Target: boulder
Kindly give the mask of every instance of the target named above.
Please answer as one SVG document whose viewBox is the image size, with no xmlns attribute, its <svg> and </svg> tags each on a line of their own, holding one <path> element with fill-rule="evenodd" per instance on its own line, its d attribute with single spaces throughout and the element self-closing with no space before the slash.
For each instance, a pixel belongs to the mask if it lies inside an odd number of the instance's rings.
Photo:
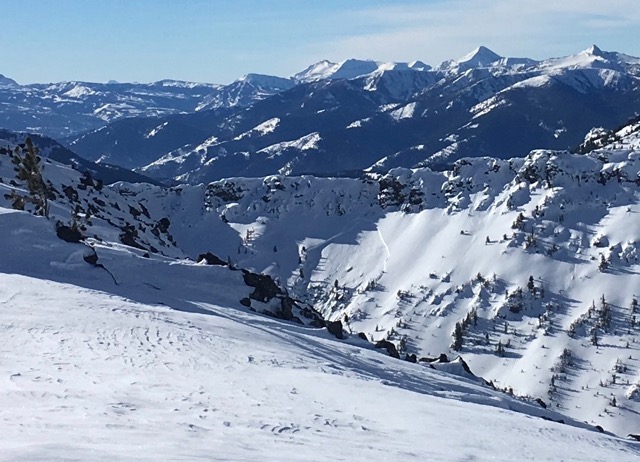
<svg viewBox="0 0 640 462">
<path fill-rule="evenodd" d="M 56 234 L 58 238 L 66 242 L 73 243 L 79 243 L 84 237 L 81 232 L 77 227 L 70 227 L 59 222 L 56 226 Z"/>
<path fill-rule="evenodd" d="M 342 322 L 339 320 L 335 321 L 330 321 L 326 323 L 326 327 L 329 332 L 337 338 L 340 339 L 344 339 L 343 329 Z"/>
<path fill-rule="evenodd" d="M 210 252 L 206 252 L 208 253 L 201 254 L 198 256 L 197 261 L 199 263 L 203 261 L 205 261 L 207 265 L 227 266 L 227 262 L 226 262 L 222 260 L 218 257 Z"/>
<path fill-rule="evenodd" d="M 383 339 L 375 343 L 375 348 L 383 348 L 387 351 L 389 355 L 395 358 L 400 358 L 399 354 L 396 347 L 393 343 Z"/>
</svg>

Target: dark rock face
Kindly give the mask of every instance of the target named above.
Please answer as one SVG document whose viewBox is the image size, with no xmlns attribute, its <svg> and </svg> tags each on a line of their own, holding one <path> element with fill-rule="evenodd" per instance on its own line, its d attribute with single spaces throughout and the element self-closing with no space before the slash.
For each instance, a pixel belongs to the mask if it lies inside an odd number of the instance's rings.
<svg viewBox="0 0 640 462">
<path fill-rule="evenodd" d="M 208 253 L 201 254 L 198 256 L 197 261 L 199 263 L 203 261 L 205 261 L 207 265 L 227 266 L 227 262 L 226 262 L 222 260 L 218 257 L 210 252 L 206 252 Z"/>
<path fill-rule="evenodd" d="M 327 322 L 326 325 L 327 330 L 338 339 L 344 339 L 343 328 L 342 323 L 339 319 L 338 321 L 335 321 Z"/>
<path fill-rule="evenodd" d="M 393 343 L 383 339 L 375 343 L 375 348 L 385 348 L 388 353 L 391 356 L 399 359 L 400 357 L 395 345 Z"/>
<path fill-rule="evenodd" d="M 562 419 L 554 419 L 543 415 L 539 417 L 543 419 L 543 420 L 550 421 L 558 423 L 565 424 L 565 421 Z M 602 427 L 601 428 L 598 424 L 595 428 L 603 432 Z"/>
<path fill-rule="evenodd" d="M 360 332 L 357 336 L 363 340 L 368 341 L 368 339 L 365 333 L 364 332 Z"/>
<path fill-rule="evenodd" d="M 250 296 L 251 299 L 265 303 L 269 301 L 273 298 L 279 295 L 283 295 L 284 293 L 276 284 L 270 276 L 261 274 L 253 273 L 246 270 L 242 270 L 245 284 L 255 289 Z"/>
<path fill-rule="evenodd" d="M 93 266 L 97 266 L 98 264 L 98 257 L 94 250 L 91 254 L 83 256 L 84 261 Z"/>
<path fill-rule="evenodd" d="M 538 404 L 543 408 L 546 409 L 547 407 L 546 403 L 540 398 L 538 398 L 534 401 Z"/>
<path fill-rule="evenodd" d="M 123 232 L 119 236 L 121 243 L 125 245 L 143 250 L 147 250 L 135 240 L 139 236 L 136 229 L 133 225 L 129 225 L 122 228 Z"/>
<path fill-rule="evenodd" d="M 248 298 L 246 297 L 240 300 L 240 304 L 246 307 L 250 308 L 251 306 L 251 300 Z"/>
<path fill-rule="evenodd" d="M 417 356 L 414 354 L 406 354 L 405 358 L 405 362 L 406 361 L 413 363 L 417 363 Z"/>
<path fill-rule="evenodd" d="M 242 269 L 243 278 L 246 285 L 255 289 L 248 298 L 259 302 L 266 303 L 275 298 L 279 299 L 279 307 L 274 311 L 263 311 L 263 314 L 276 317 L 276 318 L 303 324 L 302 317 L 308 320 L 310 325 L 316 327 L 324 327 L 325 323 L 320 314 L 311 307 L 307 306 L 300 306 L 297 301 L 288 296 L 275 282 L 269 275 L 259 274 Z"/>
<path fill-rule="evenodd" d="M 62 190 L 65 195 L 69 200 L 73 202 L 77 202 L 78 200 L 78 193 L 72 186 L 68 186 L 64 185 Z"/>
<path fill-rule="evenodd" d="M 157 224 L 157 229 L 162 233 L 167 233 L 170 225 L 170 221 L 168 218 L 164 217 L 165 218 L 160 219 Z"/>
<path fill-rule="evenodd" d="M 58 238 L 66 242 L 73 243 L 79 243 L 84 237 L 79 229 L 74 227 L 74 228 L 64 225 L 59 222 L 56 226 L 56 234 Z"/>
</svg>

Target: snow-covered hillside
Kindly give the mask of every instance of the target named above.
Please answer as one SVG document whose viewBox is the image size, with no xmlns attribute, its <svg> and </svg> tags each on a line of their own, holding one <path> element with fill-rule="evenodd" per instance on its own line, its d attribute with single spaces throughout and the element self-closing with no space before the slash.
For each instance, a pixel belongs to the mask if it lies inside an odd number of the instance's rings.
<svg viewBox="0 0 640 462">
<path fill-rule="evenodd" d="M 634 413 L 638 411 L 638 311 L 632 305 L 638 297 L 639 187 L 638 123 L 622 128 L 612 144 L 584 155 L 558 151 L 534 151 L 524 159 L 502 160 L 487 158 L 461 160 L 448 172 L 397 169 L 384 176 L 371 175 L 362 179 L 271 176 L 263 179 L 229 179 L 203 186 L 151 192 L 145 186 L 129 193 L 143 203 L 157 216 L 165 215 L 183 226 L 171 230 L 180 248 L 194 257 L 204 241 L 210 250 L 238 265 L 267 273 L 331 319 L 348 319 L 349 328 L 374 340 L 391 339 L 405 355 L 434 356 L 451 348 L 457 322 L 462 328 L 460 351 L 479 374 L 518 394 L 540 397 L 568 414 L 623 434 L 638 432 Z"/>
<path fill-rule="evenodd" d="M 321 318 L 342 323 L 333 330 L 365 352 L 377 343 L 416 365 L 396 366 L 423 368 L 442 353 L 461 354 L 473 371 L 507 393 L 526 397 L 525 405 L 540 397 L 545 405 L 569 419 L 599 426 L 620 436 L 640 433 L 636 416 L 640 409 L 639 329 L 640 245 L 640 124 L 636 121 L 614 133 L 592 130 L 581 154 L 538 150 L 521 159 L 463 158 L 447 171 L 395 169 L 385 175 L 369 174 L 360 179 L 303 177 L 232 178 L 205 185 L 164 188 L 147 184 L 118 183 L 104 187 L 90 177 L 52 161 L 46 161 L 44 170 L 50 194 L 50 221 L 5 209 L 2 272 L 64 285 L 54 290 L 69 290 L 65 284 L 120 297 L 146 305 L 162 304 L 186 312 L 232 309 L 252 318 L 251 310 L 308 325 L 322 325 Z M 15 193 L 24 194 L 24 185 L 15 179 L 8 149 L 0 153 L 0 206 L 9 209 Z M 85 238 L 84 244 L 63 242 L 55 237 L 76 224 Z M 211 265 L 194 262 L 209 251 Z M 260 128 L 267 132 L 280 124 L 274 120 Z M 301 329 L 306 338 L 326 335 Z M 7 287 L 34 282 L 11 282 Z"/>
<path fill-rule="evenodd" d="M 249 262 L 267 242 L 281 244 L 264 255 L 277 266 L 294 244 L 285 233 L 280 241 L 270 235 L 269 217 L 278 210 L 275 196 L 292 188 L 286 180 L 266 179 L 263 202 L 275 208 L 261 212 L 264 227 L 238 218 L 244 192 L 227 184 L 167 189 L 146 185 L 101 186 L 88 177 L 53 161 L 45 162 L 45 176 L 50 192 L 50 219 L 11 209 L 6 194 L 27 194 L 14 178 L 9 153 L 0 153 L 0 283 L 0 376 L 4 386 L 0 387 L 0 459 L 7 460 L 241 460 L 386 460 L 392 455 L 408 460 L 634 460 L 640 456 L 638 444 L 608 435 L 530 400 L 516 399 L 466 372 L 463 361 L 412 364 L 384 355 L 355 334 L 340 342 L 323 329 L 282 321 L 253 312 L 279 308 L 284 292 L 264 303 L 247 283 L 246 272 L 227 265 L 211 256 L 212 266 L 185 258 L 196 246 L 212 249 L 240 234 L 246 238 L 239 254 Z M 364 220 L 353 220 L 351 230 L 334 229 L 333 239 L 321 239 L 329 222 L 339 225 L 340 209 L 325 209 L 326 200 L 339 198 L 324 181 L 308 178 L 290 181 L 324 186 L 326 196 L 316 194 L 318 230 L 305 240 L 309 255 L 354 234 Z M 85 238 L 82 242 L 70 242 L 61 225 L 75 221 Z M 229 204 L 215 209 L 213 204 L 222 199 Z M 364 195 L 354 207 L 367 203 Z"/>
<path fill-rule="evenodd" d="M 622 434 L 638 432 L 640 369 L 640 311 L 637 307 L 640 287 L 640 159 L 636 126 L 622 129 L 623 137 L 614 144 L 586 155 L 536 150 L 524 159 L 504 161 L 488 158 L 460 160 L 451 171 L 438 173 L 427 170 L 394 170 L 383 176 L 371 176 L 362 180 L 270 177 L 264 180 L 224 180 L 210 185 L 210 204 L 246 241 L 235 258 L 239 263 L 276 276 L 331 319 L 346 319 L 353 332 L 365 332 L 371 340 L 387 339 L 396 343 L 403 355 L 435 356 L 454 347 L 456 324 L 460 324 L 460 344 L 456 346 L 475 371 L 516 394 L 538 396 L 567 414 Z"/>
<path fill-rule="evenodd" d="M 638 444 L 532 416 L 542 411 L 467 379 L 389 358 L 360 347 L 337 343 L 318 330 L 300 329 L 235 309 L 188 297 L 201 313 L 184 312 L 162 291 L 146 288 L 146 300 L 136 297 L 142 290 L 122 298 L 109 290 L 87 289 L 81 277 L 72 283 L 55 282 L 63 273 L 87 273 L 63 260 L 74 250 L 58 246 L 51 262 L 30 254 L 48 267 L 40 277 L 31 277 L 0 263 L 0 302 L 2 338 L 0 372 L 4 384 L 0 392 L 3 439 L 0 448 L 2 460 L 262 460 L 385 460 L 394 453 L 406 460 L 458 460 L 467 456 L 477 460 L 632 460 L 640 455 Z M 16 213 L 1 213 L 0 226 L 14 236 L 27 232 L 34 226 Z M 117 259 L 136 258 L 124 251 Z M 56 244 L 45 238 L 39 242 L 46 246 Z M 174 296 L 184 297 L 184 292 L 173 288 Z M 152 278 L 154 271 L 144 268 L 145 276 Z"/>
</svg>

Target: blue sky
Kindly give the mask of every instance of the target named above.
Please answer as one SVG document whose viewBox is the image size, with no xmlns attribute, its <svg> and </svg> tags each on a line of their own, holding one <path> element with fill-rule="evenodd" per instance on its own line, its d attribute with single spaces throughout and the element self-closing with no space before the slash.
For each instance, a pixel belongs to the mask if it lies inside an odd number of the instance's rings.
<svg viewBox="0 0 640 462">
<path fill-rule="evenodd" d="M 421 60 L 435 66 L 446 59 L 460 57 L 481 44 L 504 56 L 526 56 L 539 59 L 576 53 L 595 43 L 602 48 L 640 56 L 640 1 L 636 0 L 404 0 L 228 0 L 0 0 L 3 19 L 0 29 L 0 73 L 24 83 L 70 80 L 101 81 L 111 80 L 148 82 L 168 78 L 206 82 L 228 83 L 250 72 L 287 76 L 323 59 L 338 61 L 350 58 L 405 61 Z"/>
</svg>

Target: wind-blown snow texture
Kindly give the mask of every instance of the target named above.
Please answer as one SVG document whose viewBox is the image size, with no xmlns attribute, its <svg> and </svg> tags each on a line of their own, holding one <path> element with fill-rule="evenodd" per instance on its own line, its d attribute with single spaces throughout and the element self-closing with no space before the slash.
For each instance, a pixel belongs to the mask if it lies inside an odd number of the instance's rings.
<svg viewBox="0 0 640 462">
<path fill-rule="evenodd" d="M 355 335 L 340 343 L 323 330 L 260 316 L 238 302 L 250 292 L 242 273 L 222 263 L 211 266 L 184 258 L 196 252 L 239 246 L 232 264 L 269 265 L 268 272 L 291 278 L 290 290 L 296 292 L 312 281 L 326 288 L 331 301 L 318 305 L 336 317 L 347 311 L 332 304 L 339 294 L 348 309 L 354 294 L 350 288 L 363 271 L 364 253 L 372 260 L 365 271 L 382 272 L 369 296 L 386 301 L 385 309 L 407 310 L 390 291 L 407 275 L 399 273 L 400 239 L 387 232 L 394 222 L 409 231 L 428 213 L 453 202 L 448 193 L 424 202 L 421 213 L 398 213 L 397 196 L 384 198 L 383 179 L 369 181 L 271 177 L 263 180 L 232 180 L 205 187 L 160 188 L 155 186 L 118 184 L 106 188 L 53 161 L 46 162 L 45 175 L 54 196 L 49 220 L 9 208 L 3 196 L 13 190 L 22 192 L 21 183 L 11 183 L 12 170 L 8 152 L 0 153 L 0 329 L 2 333 L 0 379 L 1 458 L 8 460 L 195 460 L 387 460 L 391 455 L 409 460 L 635 460 L 640 454 L 637 443 L 618 439 L 533 402 L 508 396 L 466 372 L 462 363 L 411 364 L 381 354 Z M 66 243 L 55 236 L 54 221 L 69 222 L 70 211 L 79 205 L 85 243 Z M 405 318 L 404 332 L 457 318 L 463 303 L 446 313 L 425 315 L 422 326 Z M 636 208 L 637 198 L 625 182 L 609 184 L 609 191 Z M 395 173 L 389 180 L 435 180 L 444 174 L 423 171 Z M 366 328 L 367 316 L 379 315 L 365 304 L 361 316 L 351 310 L 347 329 Z M 448 214 L 455 228 L 478 209 L 459 210 L 465 203 L 458 200 Z M 638 165 L 612 151 L 611 158 L 624 174 Z M 562 342 L 559 328 L 548 336 L 549 355 Z M 316 226 L 286 217 L 304 209 Z M 584 158 L 586 168 L 600 165 L 595 155 Z M 250 305 L 259 311 L 269 306 L 251 298 Z M 514 246 L 513 258 L 525 259 L 525 252 Z M 540 153 L 518 164 L 540 163 Z M 552 301 L 557 287 L 551 282 L 546 289 Z M 447 277 L 453 284 L 459 277 L 456 270 Z M 508 166 L 497 176 L 509 178 Z M 525 343 L 517 340 L 509 354 Z M 574 223 L 567 210 L 566 227 Z M 450 181 L 466 173 L 464 166 Z M 523 206 L 523 192 L 514 207 Z M 425 262 L 416 257 L 414 269 Z M 601 347 L 601 356 L 613 349 Z M 611 244 L 620 236 L 609 234 Z M 564 175 L 555 174 L 559 186 Z M 342 253 L 341 264 L 333 256 Z"/>
</svg>

